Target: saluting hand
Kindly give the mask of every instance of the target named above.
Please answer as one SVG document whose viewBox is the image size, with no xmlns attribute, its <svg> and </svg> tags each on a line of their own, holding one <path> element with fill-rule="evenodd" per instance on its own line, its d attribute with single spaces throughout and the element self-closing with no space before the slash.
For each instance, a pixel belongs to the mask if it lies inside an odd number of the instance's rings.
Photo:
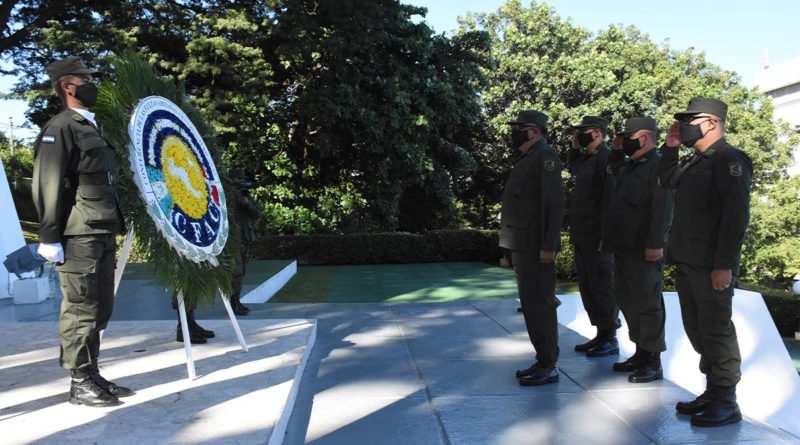
<svg viewBox="0 0 800 445">
<path fill-rule="evenodd" d="M 645 251 L 645 260 L 649 262 L 657 261 L 661 259 L 663 256 L 663 248 L 656 249 L 652 249 L 646 248 Z"/>
<path fill-rule="evenodd" d="M 576 130 L 573 134 L 571 141 L 571 148 L 577 150 L 581 148 L 581 147 L 578 141 L 578 131 Z"/>
<path fill-rule="evenodd" d="M 711 280 L 713 289 L 717 291 L 721 291 L 726 289 L 731 286 L 732 282 L 732 273 L 731 269 L 713 269 L 711 275 Z"/>
<path fill-rule="evenodd" d="M 675 121 L 669 129 L 665 141 L 665 145 L 670 148 L 676 148 L 681 145 L 680 130 L 679 128 L 680 126 L 679 122 Z"/>
<path fill-rule="evenodd" d="M 540 250 L 539 255 L 539 262 L 545 264 L 551 263 L 554 262 L 555 255 L 555 251 L 550 251 Z"/>
</svg>

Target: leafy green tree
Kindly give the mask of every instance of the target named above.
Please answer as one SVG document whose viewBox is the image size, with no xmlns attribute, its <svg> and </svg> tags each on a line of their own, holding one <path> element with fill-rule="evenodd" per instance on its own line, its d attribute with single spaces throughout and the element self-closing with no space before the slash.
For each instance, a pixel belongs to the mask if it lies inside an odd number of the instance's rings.
<svg viewBox="0 0 800 445">
<path fill-rule="evenodd" d="M 485 73 L 490 86 L 481 94 L 489 144 L 498 147 L 508 146 L 508 120 L 521 109 L 534 108 L 547 112 L 551 119 L 548 141 L 564 154 L 568 148 L 572 134 L 568 126 L 588 114 L 604 116 L 612 122 L 612 129 L 620 129 L 625 118 L 636 115 L 654 116 L 662 129 L 668 128 L 674 120 L 672 114 L 685 108 L 691 96 L 714 96 L 726 101 L 730 105 L 726 130 L 729 140 L 750 155 L 754 162 L 754 202 L 770 194 L 768 201 L 772 206 L 786 206 L 788 200 L 773 193 L 776 186 L 784 181 L 793 143 L 788 137 L 787 129 L 772 123 L 772 102 L 760 92 L 744 87 L 736 74 L 713 65 L 693 49 L 675 50 L 664 44 L 654 44 L 647 35 L 632 27 L 611 26 L 595 35 L 585 29 L 559 17 L 550 5 L 533 3 L 524 8 L 519 0 L 510 0 L 493 13 L 473 15 L 462 21 L 462 30 L 486 30 L 491 38 L 490 58 L 494 64 Z M 753 206 L 754 224 L 772 227 L 786 227 L 786 231 L 750 230 L 745 251 L 748 278 L 756 278 L 755 254 L 769 240 L 784 249 L 791 249 L 790 244 L 781 244 L 792 236 L 797 239 L 800 232 L 780 214 L 767 218 L 760 203 Z M 486 149 L 478 155 L 480 178 L 490 178 L 479 184 L 487 196 L 498 196 L 502 188 L 503 172 L 508 169 L 511 150 Z M 787 267 L 788 254 L 780 255 L 774 250 L 769 253 L 771 274 Z M 496 214 L 497 202 L 479 202 L 475 205 L 491 206 L 491 211 L 473 210 L 471 214 L 484 216 L 476 224 L 488 224 L 486 218 Z"/>
</svg>

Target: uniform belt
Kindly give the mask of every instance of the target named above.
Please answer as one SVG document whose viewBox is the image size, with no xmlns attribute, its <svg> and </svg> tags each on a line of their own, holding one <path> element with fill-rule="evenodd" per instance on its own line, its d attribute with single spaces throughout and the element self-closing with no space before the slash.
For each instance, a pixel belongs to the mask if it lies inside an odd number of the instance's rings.
<svg viewBox="0 0 800 445">
<path fill-rule="evenodd" d="M 113 185 L 113 175 L 109 172 L 97 172 L 99 173 L 83 174 L 78 175 L 78 185 Z"/>
</svg>

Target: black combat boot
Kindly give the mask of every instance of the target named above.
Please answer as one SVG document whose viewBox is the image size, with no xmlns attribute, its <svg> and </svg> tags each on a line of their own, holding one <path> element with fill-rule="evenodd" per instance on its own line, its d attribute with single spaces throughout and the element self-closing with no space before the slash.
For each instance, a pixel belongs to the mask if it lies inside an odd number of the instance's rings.
<svg viewBox="0 0 800 445">
<path fill-rule="evenodd" d="M 695 426 L 706 427 L 716 427 L 741 422 L 742 416 L 740 409 L 736 401 L 735 386 L 726 387 L 714 385 L 709 387 L 707 392 L 711 396 L 712 400 L 702 411 L 694 414 L 691 418 L 691 424 Z"/>
<path fill-rule="evenodd" d="M 194 314 L 194 310 L 190 310 L 192 311 L 187 311 L 187 317 L 189 329 L 193 336 L 199 335 L 207 339 L 216 337 L 213 331 L 202 328 L 196 321 Z"/>
<path fill-rule="evenodd" d="M 601 357 L 618 354 L 619 352 L 619 347 L 616 335 L 616 330 L 603 330 L 598 332 L 598 336 L 599 340 L 596 344 L 586 351 L 586 357 Z"/>
<path fill-rule="evenodd" d="M 660 352 L 652 353 L 644 350 L 643 355 L 643 359 L 637 369 L 628 376 L 628 381 L 631 383 L 645 383 L 663 379 L 663 372 L 660 359 Z"/>
<path fill-rule="evenodd" d="M 630 357 L 624 361 L 615 363 L 612 366 L 612 370 L 618 372 L 631 372 L 636 370 L 640 363 L 642 359 L 642 351 L 637 344 L 635 353 Z"/>
<path fill-rule="evenodd" d="M 574 350 L 577 352 L 585 352 L 598 344 L 601 340 L 599 332 L 596 336 L 588 341 L 580 344 L 575 345 Z"/>
<path fill-rule="evenodd" d="M 69 403 L 77 405 L 84 405 L 94 407 L 102 407 L 115 406 L 122 403 L 118 398 L 101 388 L 95 383 L 86 369 L 76 369 L 71 371 L 71 384 L 69 396 Z"/>
<path fill-rule="evenodd" d="M 135 394 L 135 392 L 129 388 L 121 386 L 107 380 L 100 375 L 98 365 L 95 362 L 88 367 L 88 372 L 91 378 L 97 386 L 114 396 L 119 397 L 126 397 Z"/>
<path fill-rule="evenodd" d="M 242 316 L 247 315 L 250 311 L 250 309 L 242 304 L 240 300 L 240 295 L 234 295 L 230 297 L 230 301 L 234 314 Z"/>
<path fill-rule="evenodd" d="M 703 411 L 710 405 L 713 400 L 712 396 L 706 391 L 693 400 L 686 402 L 678 402 L 676 405 L 676 410 L 678 413 L 691 415 L 699 413 Z"/>
<path fill-rule="evenodd" d="M 207 339 L 203 336 L 190 329 L 189 328 L 190 340 L 190 344 L 203 344 L 207 343 Z M 176 341 L 179 342 L 184 342 L 182 327 L 180 321 L 179 321 L 177 326 Z"/>
</svg>

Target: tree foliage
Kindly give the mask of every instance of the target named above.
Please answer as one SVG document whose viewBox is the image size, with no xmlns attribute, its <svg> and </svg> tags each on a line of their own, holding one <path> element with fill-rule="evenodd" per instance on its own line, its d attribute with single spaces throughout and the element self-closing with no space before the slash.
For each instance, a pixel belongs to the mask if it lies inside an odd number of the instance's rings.
<svg viewBox="0 0 800 445">
<path fill-rule="evenodd" d="M 626 117 L 645 115 L 655 118 L 662 130 L 668 128 L 674 120 L 673 113 L 684 109 L 690 98 L 696 96 L 718 97 L 729 104 L 726 132 L 730 142 L 747 153 L 754 161 L 753 199 L 753 224 L 746 241 L 744 261 L 747 278 L 780 277 L 797 267 L 800 250 L 795 242 L 784 243 L 792 236 L 797 240 L 800 230 L 782 210 L 792 201 L 788 195 L 778 193 L 786 182 L 786 167 L 790 164 L 792 146 L 797 143 L 786 128 L 772 123 L 772 101 L 757 90 L 742 86 L 739 76 L 708 62 L 703 54 L 692 49 L 678 50 L 651 41 L 647 35 L 633 27 L 610 26 L 596 34 L 559 17 L 551 6 L 536 3 L 524 8 L 519 0 L 510 0 L 493 13 L 473 15 L 462 21 L 462 30 L 486 30 L 490 35 L 492 68 L 485 71 L 489 87 L 482 92 L 482 102 L 489 146 L 500 147 L 508 144 L 508 120 L 522 109 L 533 108 L 547 112 L 551 119 L 548 141 L 565 155 L 572 135 L 569 126 L 579 121 L 582 115 L 601 115 L 611 122 L 610 130 L 621 129 Z M 502 173 L 508 166 L 509 150 L 489 150 L 480 153 L 479 177 L 496 179 L 478 185 L 490 196 L 498 196 L 502 187 Z M 492 211 L 475 210 L 469 213 L 485 217 L 475 223 L 485 226 L 497 207 L 494 200 Z"/>
<path fill-rule="evenodd" d="M 52 1 L 59 11 L 44 11 L 45 1 L 5 1 L 0 9 L 0 53 L 5 61 L 14 61 L 20 80 L 16 90 L 32 102 L 31 120 L 40 125 L 58 108 L 44 76 L 44 66 L 55 58 L 72 53 L 107 66 L 107 56 L 133 48 L 161 73 L 184 83 L 188 97 L 214 128 L 225 166 L 246 168 L 259 186 L 252 192 L 260 203 L 269 228 L 279 233 L 342 232 L 393 230 L 419 231 L 463 225 L 483 228 L 495 226 L 504 179 L 515 153 L 509 149 L 508 119 L 524 108 L 538 108 L 550 114 L 549 142 L 563 153 L 569 145 L 569 126 L 587 114 L 601 115 L 611 120 L 613 132 L 631 115 L 650 115 L 665 129 L 693 95 L 716 96 L 729 103 L 728 140 L 751 155 L 755 169 L 751 228 L 747 236 L 743 263 L 749 279 L 781 280 L 797 268 L 799 234 L 789 190 L 796 190 L 796 180 L 785 177 L 792 146 L 797 143 L 788 128 L 772 123 L 773 104 L 762 93 L 744 86 L 736 74 L 709 63 L 702 52 L 654 42 L 638 28 L 614 25 L 595 33 L 558 16 L 547 4 L 509 0 L 493 13 L 468 15 L 455 35 L 436 34 L 418 19 L 426 10 L 391 0 L 166 0 Z"/>
</svg>

